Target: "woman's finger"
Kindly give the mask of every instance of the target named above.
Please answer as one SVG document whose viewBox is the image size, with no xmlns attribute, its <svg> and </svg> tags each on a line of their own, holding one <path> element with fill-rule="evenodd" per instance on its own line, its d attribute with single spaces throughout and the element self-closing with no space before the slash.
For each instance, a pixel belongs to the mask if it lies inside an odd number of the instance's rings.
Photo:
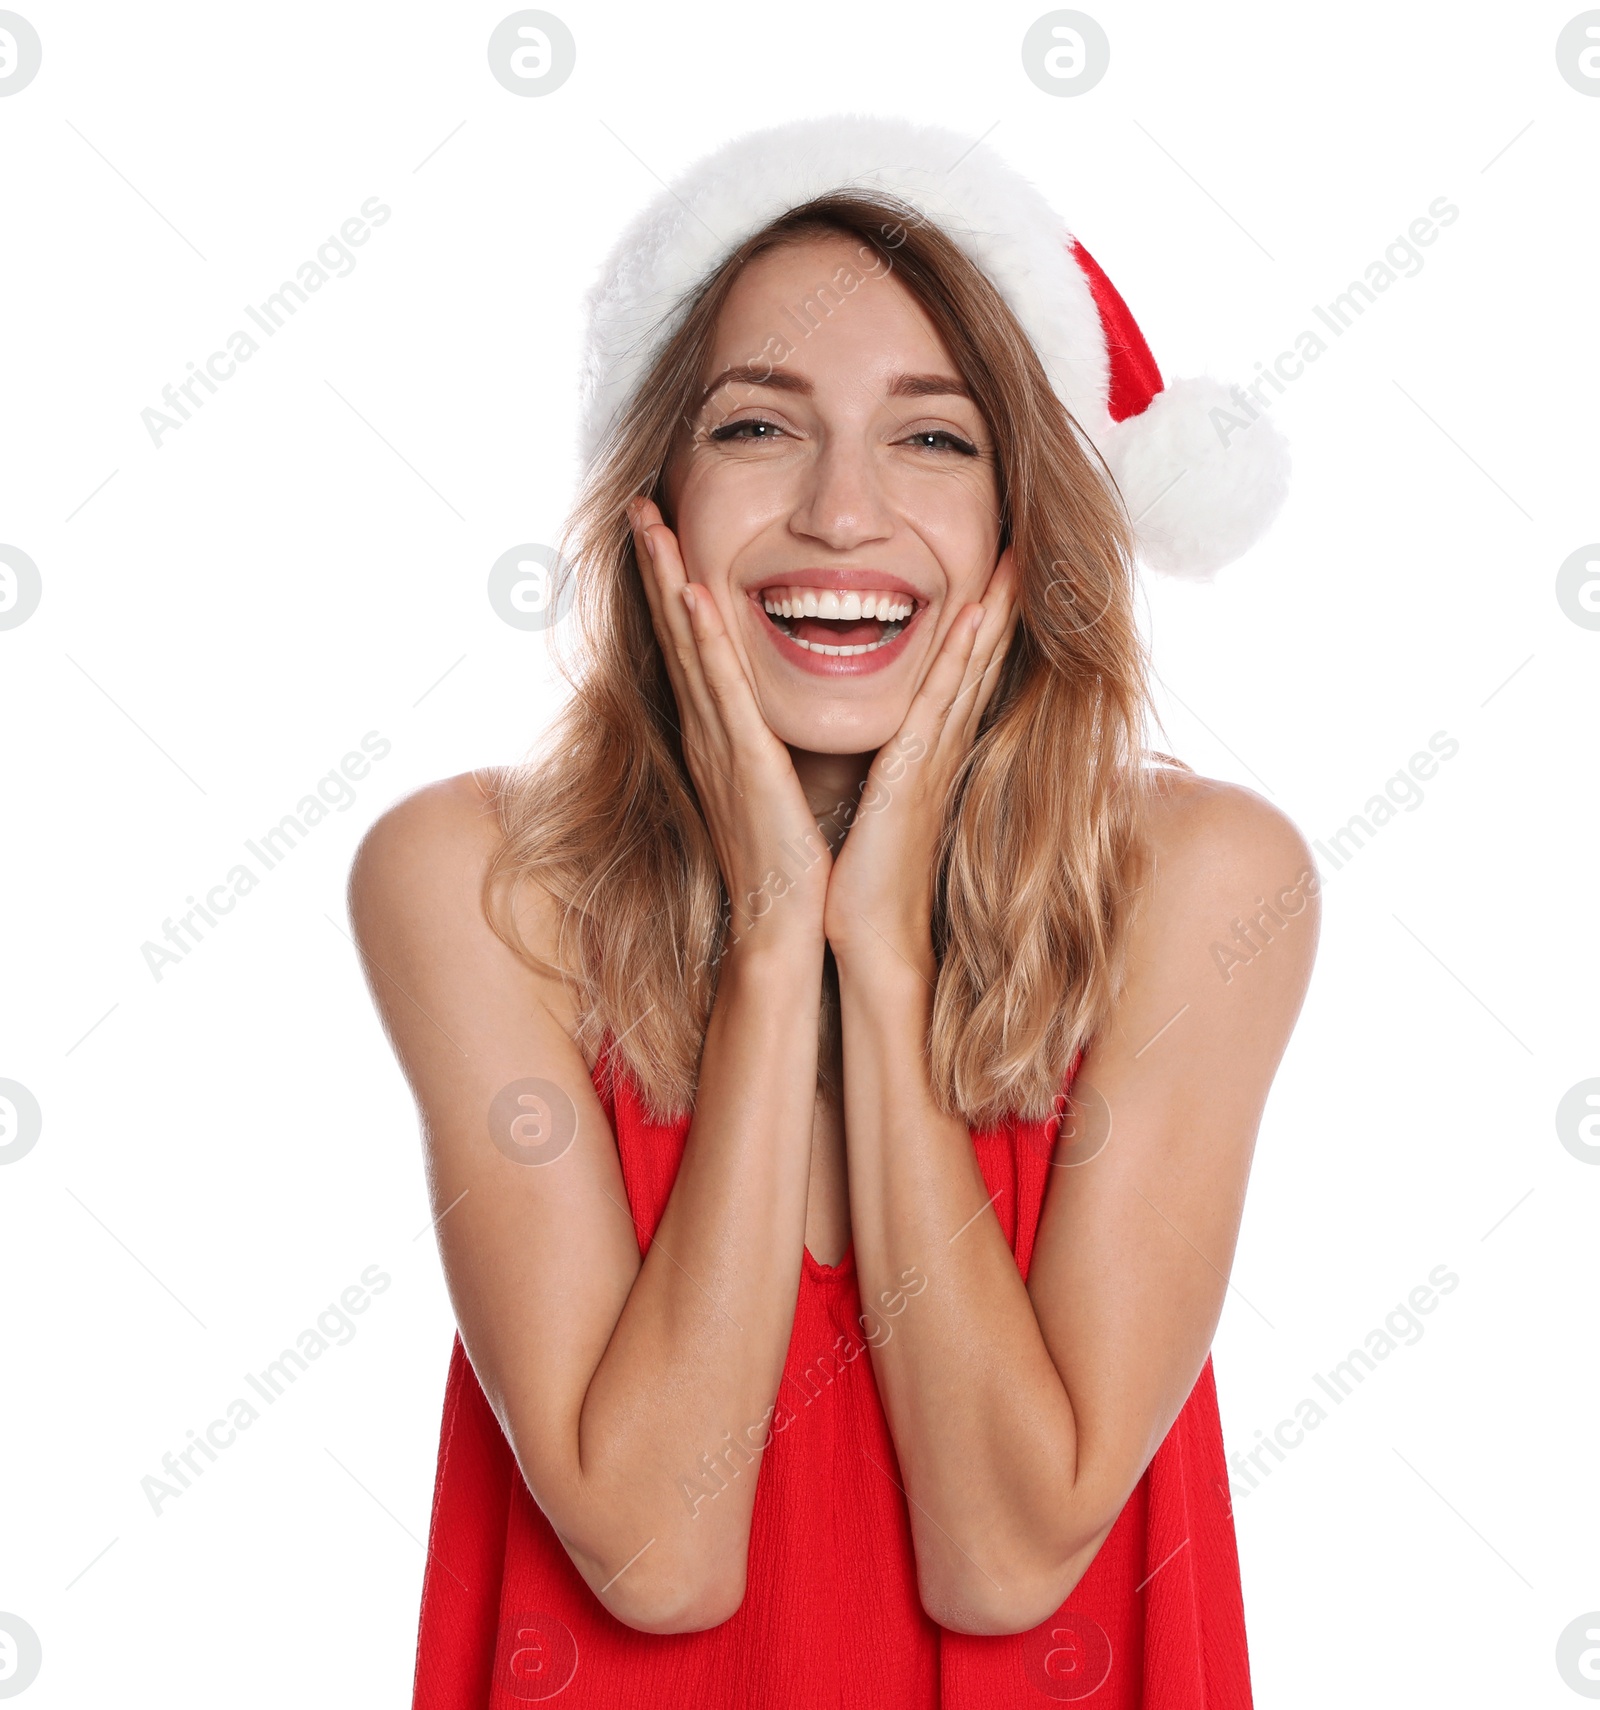
<svg viewBox="0 0 1600 1710">
<path fill-rule="evenodd" d="M 742 743 L 767 745 L 775 741 L 756 703 L 754 693 L 708 587 L 690 582 L 675 535 L 665 523 L 650 520 L 660 513 L 653 508 L 640 516 L 648 543 L 655 550 L 664 605 L 672 615 L 671 633 L 682 634 L 685 673 L 692 684 L 701 717 L 719 728 L 719 744 L 725 752 Z M 683 596 L 691 588 L 696 595 L 696 611 L 692 618 Z"/>
<path fill-rule="evenodd" d="M 902 735 L 916 735 L 924 744 L 927 752 L 936 752 L 942 744 L 945 729 L 966 679 L 978 630 L 973 620 L 982 615 L 978 607 L 966 603 L 957 614 L 926 677 L 913 699 L 902 727 Z"/>
<path fill-rule="evenodd" d="M 999 560 L 983 599 L 985 616 L 975 641 L 969 673 L 975 690 L 964 705 L 963 734 L 965 744 L 969 747 L 997 685 L 1016 630 L 1020 609 L 1016 596 L 1016 575 L 1012 548 L 1008 545 Z"/>
<path fill-rule="evenodd" d="M 705 688 L 715 704 L 721 723 L 734 747 L 765 748 L 777 742 L 758 705 L 743 664 L 710 591 L 702 584 L 685 582 L 686 589 L 694 598 L 691 625 Z"/>
<path fill-rule="evenodd" d="M 775 758 L 792 772 L 792 762 L 764 719 L 743 666 L 709 588 L 689 581 L 676 536 L 647 499 L 635 507 L 640 532 L 652 554 L 663 644 L 675 653 L 693 714 L 680 729 L 683 741 L 736 795 L 745 793 L 735 780 L 739 756 L 770 766 Z M 695 609 L 691 614 L 684 594 L 693 594 Z"/>
<path fill-rule="evenodd" d="M 969 744 L 995 684 L 1014 623 L 1015 611 L 1013 562 L 1009 545 L 1002 553 L 980 603 L 965 606 L 959 614 L 909 711 L 905 729 L 916 732 L 934 750 L 938 750 L 951 728 L 962 732 L 963 752 Z"/>
<path fill-rule="evenodd" d="M 673 533 L 662 520 L 657 506 L 648 498 L 637 498 L 630 506 L 637 560 L 658 641 L 672 681 L 682 716 L 708 720 L 712 715 L 711 699 L 705 685 L 688 615 L 682 603 L 682 590 L 687 578 Z"/>
</svg>

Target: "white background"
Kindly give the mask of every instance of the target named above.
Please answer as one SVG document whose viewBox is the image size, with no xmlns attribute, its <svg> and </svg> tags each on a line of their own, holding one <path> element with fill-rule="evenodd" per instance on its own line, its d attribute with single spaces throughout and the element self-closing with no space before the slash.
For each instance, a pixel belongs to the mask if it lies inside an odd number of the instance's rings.
<svg viewBox="0 0 1600 1710">
<path fill-rule="evenodd" d="M 522 754 L 549 720 L 557 691 L 544 637 L 508 628 L 485 598 L 488 566 L 511 545 L 555 541 L 570 497 L 581 298 L 624 220 L 692 159 L 745 128 L 850 108 L 940 122 L 988 143 L 1041 186 L 1122 289 L 1166 373 L 1251 378 L 1441 195 L 1460 217 L 1272 409 L 1295 448 L 1292 497 L 1271 536 L 1208 587 L 1147 580 L 1166 739 L 1201 772 L 1249 784 L 1324 843 L 1443 730 L 1460 750 L 1327 884 L 1315 980 L 1266 1112 L 1215 1361 L 1228 1448 L 1252 1447 L 1440 1264 L 1461 1279 L 1424 1326 L 1235 1506 L 1256 1697 L 1266 1707 L 1568 1705 L 1556 1638 L 1600 1601 L 1594 1312 L 1600 1173 L 1559 1144 L 1554 1111 L 1569 1087 L 1598 1074 L 1593 885 L 1597 633 L 1557 604 L 1557 566 L 1600 534 L 1594 420 L 1595 174 L 1600 108 L 1557 75 L 1554 46 L 1569 7 L 1091 4 L 1113 54 L 1100 86 L 1070 99 L 1037 90 L 1019 58 L 1036 6 L 591 6 L 558 0 L 579 52 L 564 88 L 518 99 L 490 77 L 484 48 L 501 6 L 58 7 L 22 0 L 45 51 L 36 81 L 0 106 L 0 279 L 5 323 L 1 538 L 40 566 L 41 606 L 0 640 L 5 886 L 0 1073 L 31 1088 L 45 1114 L 38 1146 L 0 1174 L 4 1495 L 0 1503 L 0 1603 L 39 1631 L 45 1660 L 28 1705 L 166 1704 L 407 1703 L 451 1316 L 432 1242 L 415 1117 L 346 938 L 343 886 L 355 843 L 381 809 L 423 782 Z M 371 1264 L 393 1278 L 358 1326 L 157 1518 L 140 1484 Z M 189 423 L 154 447 L 140 417 L 373 195 L 393 218 Z M 158 982 L 140 951 L 372 730 L 393 744 L 357 792 Z"/>
</svg>

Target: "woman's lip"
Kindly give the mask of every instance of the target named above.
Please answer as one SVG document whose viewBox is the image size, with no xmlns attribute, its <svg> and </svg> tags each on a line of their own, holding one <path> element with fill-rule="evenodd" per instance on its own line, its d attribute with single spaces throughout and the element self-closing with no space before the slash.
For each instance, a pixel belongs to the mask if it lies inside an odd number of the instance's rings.
<svg viewBox="0 0 1600 1710">
<path fill-rule="evenodd" d="M 776 625 L 762 607 L 761 590 L 753 590 L 750 597 L 750 604 L 756 620 L 785 661 L 811 674 L 828 677 L 850 677 L 870 674 L 893 665 L 903 653 L 908 638 L 918 623 L 927 604 L 919 602 L 898 633 L 889 642 L 866 653 L 851 655 L 826 655 L 801 646 Z"/>
<path fill-rule="evenodd" d="M 916 601 L 919 607 L 928 603 L 928 597 L 905 579 L 886 572 L 863 568 L 826 570 L 811 568 L 770 576 L 748 591 L 757 598 L 769 589 L 787 587 L 865 591 L 873 590 L 894 592 L 906 595 Z"/>
</svg>

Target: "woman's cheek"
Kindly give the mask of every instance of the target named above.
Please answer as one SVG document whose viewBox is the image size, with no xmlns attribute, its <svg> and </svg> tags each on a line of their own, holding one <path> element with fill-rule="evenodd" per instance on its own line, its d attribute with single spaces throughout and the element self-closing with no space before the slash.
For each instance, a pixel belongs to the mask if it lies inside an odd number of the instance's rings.
<svg viewBox="0 0 1600 1710">
<path fill-rule="evenodd" d="M 920 535 L 956 562 L 982 562 L 991 567 L 998 554 L 999 502 L 990 478 L 975 479 L 969 471 L 947 470 L 898 470 L 886 482 L 885 491 L 894 509 L 911 521 Z"/>
<path fill-rule="evenodd" d="M 682 511 L 686 518 L 701 513 L 715 516 L 718 528 L 727 527 L 725 519 L 742 517 L 751 522 L 762 522 L 777 514 L 789 515 L 799 495 L 799 476 L 791 461 L 769 455 L 758 459 L 731 458 L 705 466 L 684 488 Z"/>
</svg>

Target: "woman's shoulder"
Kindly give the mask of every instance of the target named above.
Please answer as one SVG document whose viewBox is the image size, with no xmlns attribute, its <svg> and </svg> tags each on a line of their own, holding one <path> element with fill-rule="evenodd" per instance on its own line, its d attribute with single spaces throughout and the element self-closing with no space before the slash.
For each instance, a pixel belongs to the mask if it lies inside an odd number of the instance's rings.
<svg viewBox="0 0 1600 1710">
<path fill-rule="evenodd" d="M 1246 861 L 1264 850 L 1273 855 L 1312 859 L 1302 833 L 1285 811 L 1251 788 L 1233 781 L 1212 778 L 1182 768 L 1161 766 L 1149 769 L 1150 833 L 1159 855 L 1169 858 L 1181 856 L 1204 863 Z"/>
<path fill-rule="evenodd" d="M 488 767 L 430 782 L 401 797 L 374 820 L 358 847 L 349 875 L 349 909 L 362 948 L 380 964 L 386 947 L 441 964 L 486 972 L 490 966 L 503 967 L 512 953 L 495 932 L 485 912 L 485 882 L 505 837 L 497 806 L 498 772 Z M 548 893 L 526 874 L 510 875 L 503 907 L 529 953 L 553 963 L 559 915 Z M 542 1004 L 575 1036 L 576 1008 L 566 983 L 518 961 L 515 977 L 530 980 Z"/>
<path fill-rule="evenodd" d="M 476 866 L 480 885 L 501 834 L 493 797 L 493 774 L 472 771 L 423 785 L 393 803 L 374 821 L 359 845 L 351 870 L 351 897 L 404 890 L 416 893 L 436 893 L 447 888 L 441 881 L 460 878 L 465 865 Z"/>
<path fill-rule="evenodd" d="M 1196 966 L 1215 966 L 1220 948 L 1237 961 L 1246 961 L 1290 921 L 1302 923 L 1290 934 L 1296 948 L 1270 958 L 1282 984 L 1281 1003 L 1297 1010 L 1315 953 L 1321 915 L 1319 870 L 1306 839 L 1285 810 L 1247 786 L 1179 770 L 1163 771 L 1151 780 L 1150 845 L 1155 860 L 1141 908 L 1134 959 L 1149 971 L 1169 967 L 1184 981 Z"/>
</svg>

